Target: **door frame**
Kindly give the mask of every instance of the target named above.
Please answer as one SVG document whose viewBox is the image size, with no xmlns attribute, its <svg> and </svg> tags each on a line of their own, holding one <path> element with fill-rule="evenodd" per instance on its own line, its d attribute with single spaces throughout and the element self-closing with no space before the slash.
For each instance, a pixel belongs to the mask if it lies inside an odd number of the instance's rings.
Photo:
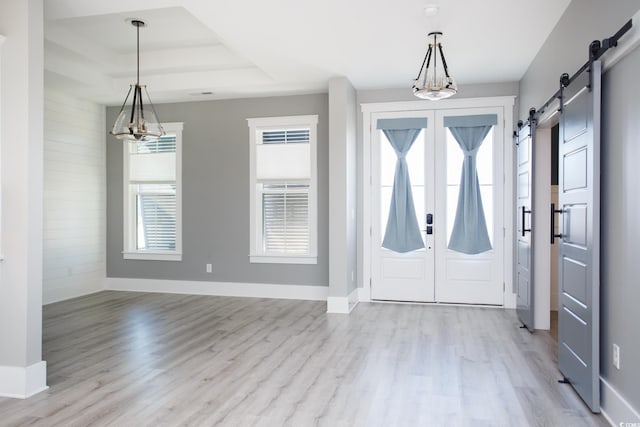
<svg viewBox="0 0 640 427">
<path fill-rule="evenodd" d="M 531 171 L 532 198 L 531 203 L 532 212 L 531 241 L 535 241 L 533 248 L 531 269 L 533 280 L 530 284 L 533 291 L 532 312 L 532 325 L 526 325 L 531 332 L 537 329 L 550 330 L 551 294 L 550 276 L 551 272 L 551 245 L 549 240 L 550 218 L 548 212 L 551 201 L 551 166 L 550 162 L 551 154 L 551 130 L 559 121 L 559 101 L 555 100 L 536 121 L 532 138 L 533 169 Z M 514 268 L 514 283 L 516 283 L 516 276 L 517 272 Z M 517 236 L 513 243 L 517 246 Z M 518 203 L 514 202 L 515 209 Z"/>
<path fill-rule="evenodd" d="M 490 107 L 501 107 L 503 111 L 504 126 L 503 145 L 504 184 L 503 189 L 503 236 L 504 240 L 503 261 L 503 280 L 512 280 L 513 276 L 514 255 L 513 244 L 513 226 L 515 218 L 512 208 L 515 198 L 513 158 L 514 154 L 513 146 L 511 142 L 514 126 L 513 120 L 514 114 L 515 96 L 447 99 L 436 102 L 430 101 L 410 101 L 400 102 L 366 103 L 361 104 L 362 118 L 362 169 L 359 177 L 362 184 L 362 190 L 359 202 L 362 215 L 359 231 L 362 237 L 359 241 L 359 252 L 362 256 L 362 261 L 359 265 L 358 276 L 362 278 L 362 288 L 359 288 L 359 301 L 371 301 L 371 237 L 372 215 L 371 207 L 372 187 L 372 176 L 371 139 L 374 123 L 372 119 L 373 113 L 388 112 L 411 112 Z M 505 283 L 504 290 L 504 308 L 515 308 L 515 295 L 513 291 L 513 286 Z"/>
</svg>

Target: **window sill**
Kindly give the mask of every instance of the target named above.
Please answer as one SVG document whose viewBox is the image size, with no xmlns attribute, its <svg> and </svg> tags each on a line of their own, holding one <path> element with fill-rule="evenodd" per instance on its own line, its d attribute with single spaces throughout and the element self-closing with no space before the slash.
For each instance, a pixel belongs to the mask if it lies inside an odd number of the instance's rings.
<svg viewBox="0 0 640 427">
<path fill-rule="evenodd" d="M 250 263 L 269 263 L 292 264 L 317 264 L 317 256 L 285 256 L 263 255 L 250 255 Z"/>
<path fill-rule="evenodd" d="M 122 252 L 123 256 L 123 259 L 138 260 L 147 260 L 170 261 L 182 261 L 182 254 L 174 252 Z"/>
</svg>

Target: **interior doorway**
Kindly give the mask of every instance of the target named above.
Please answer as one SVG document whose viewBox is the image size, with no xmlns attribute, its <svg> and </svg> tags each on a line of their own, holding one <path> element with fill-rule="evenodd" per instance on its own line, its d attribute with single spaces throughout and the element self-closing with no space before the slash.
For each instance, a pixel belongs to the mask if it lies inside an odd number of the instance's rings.
<svg viewBox="0 0 640 427">
<path fill-rule="evenodd" d="M 559 114 L 554 114 L 540 118 L 536 128 L 535 143 L 534 182 L 535 188 L 533 205 L 535 214 L 533 218 L 534 260 L 534 329 L 557 331 L 552 325 L 557 325 L 558 297 L 558 250 L 557 245 L 552 245 L 550 240 L 551 228 L 551 218 L 550 211 L 552 202 L 558 205 L 558 164 Z M 554 234 L 558 233 L 559 224 L 555 223 Z"/>
</svg>

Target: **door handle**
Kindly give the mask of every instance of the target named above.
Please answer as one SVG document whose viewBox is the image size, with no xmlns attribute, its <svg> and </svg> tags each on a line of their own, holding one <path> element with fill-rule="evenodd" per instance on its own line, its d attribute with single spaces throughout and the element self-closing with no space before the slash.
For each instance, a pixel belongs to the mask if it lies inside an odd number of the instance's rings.
<svg viewBox="0 0 640 427">
<path fill-rule="evenodd" d="M 523 205 L 521 208 L 521 215 L 522 233 L 522 237 L 524 237 L 526 232 L 531 232 L 531 228 L 527 229 L 526 227 L 525 229 L 525 215 L 527 214 L 531 214 L 531 210 L 526 210 L 525 206 Z"/>
<path fill-rule="evenodd" d="M 556 238 L 563 238 L 563 237 L 562 233 L 556 234 L 555 231 L 555 214 L 557 213 L 562 214 L 564 213 L 562 209 L 556 209 L 555 207 L 555 203 L 551 203 L 550 208 L 550 244 L 554 244 L 555 237 Z"/>
</svg>

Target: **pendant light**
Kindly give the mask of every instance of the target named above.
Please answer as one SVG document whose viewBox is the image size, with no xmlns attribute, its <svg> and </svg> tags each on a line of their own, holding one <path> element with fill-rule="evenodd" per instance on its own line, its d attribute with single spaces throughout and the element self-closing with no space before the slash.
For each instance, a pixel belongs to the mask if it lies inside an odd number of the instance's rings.
<svg viewBox="0 0 640 427">
<path fill-rule="evenodd" d="M 135 85 L 131 85 L 114 125 L 111 134 L 120 139 L 134 142 L 137 141 L 150 141 L 155 140 L 164 135 L 165 132 L 157 117 L 154 107 L 150 99 L 145 85 L 140 85 L 140 50 L 139 35 L 140 27 L 146 26 L 145 22 L 137 19 L 132 19 L 131 24 L 136 27 L 137 41 L 137 68 L 136 81 Z M 133 91 L 133 96 L 131 104 L 127 106 L 127 102 Z M 143 101 L 143 91 L 145 95 L 145 99 Z"/>
<path fill-rule="evenodd" d="M 442 36 L 442 32 L 432 32 L 427 35 L 429 43 L 427 52 L 420 68 L 418 75 L 414 81 L 413 92 L 416 97 L 429 100 L 438 100 L 447 98 L 457 93 L 457 87 L 452 77 L 450 76 L 440 40 Z M 438 57 L 440 57 L 440 63 L 438 63 Z"/>
</svg>

